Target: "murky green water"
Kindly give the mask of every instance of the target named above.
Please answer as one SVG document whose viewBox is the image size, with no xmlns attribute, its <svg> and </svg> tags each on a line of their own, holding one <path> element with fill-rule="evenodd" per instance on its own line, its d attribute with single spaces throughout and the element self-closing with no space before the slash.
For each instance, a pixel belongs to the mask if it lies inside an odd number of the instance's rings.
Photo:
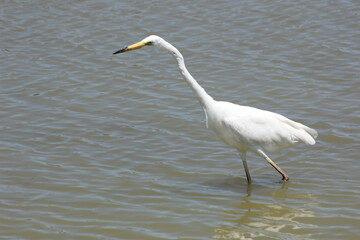
<svg viewBox="0 0 360 240">
<path fill-rule="evenodd" d="M 289 2 L 267 1 L 91 1 L 45 1 L 1 1 L 0 96 L 1 131 L 0 146 L 0 234 L 3 239 L 358 239 L 360 228 L 359 100 L 360 77 L 359 24 L 359 4 L 355 1 L 313 1 Z M 269 156 L 292 178 L 287 184 L 279 184 L 280 176 L 261 158 L 249 154 L 249 166 L 255 184 L 248 186 L 240 159 L 235 151 L 222 144 L 205 126 L 202 109 L 182 79 L 172 55 L 153 47 L 113 57 L 114 50 L 142 39 L 151 34 L 157 34 L 174 44 L 184 55 L 190 72 L 214 98 L 277 112 L 317 129 L 320 135 L 315 146 L 300 145 Z"/>
</svg>

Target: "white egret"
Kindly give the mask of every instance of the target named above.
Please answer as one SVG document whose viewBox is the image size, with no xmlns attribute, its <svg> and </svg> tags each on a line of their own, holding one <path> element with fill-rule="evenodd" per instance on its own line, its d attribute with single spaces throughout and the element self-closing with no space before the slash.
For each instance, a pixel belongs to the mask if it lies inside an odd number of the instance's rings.
<svg viewBox="0 0 360 240">
<path fill-rule="evenodd" d="M 159 36 L 152 35 L 139 42 L 119 50 L 112 54 L 116 54 L 138 49 L 144 46 L 151 45 L 159 47 L 169 51 L 175 56 L 181 73 L 186 81 L 197 97 L 205 113 L 207 127 L 213 130 L 220 138 L 225 143 L 238 150 L 243 163 L 248 183 L 252 183 L 247 163 L 246 156 L 247 152 L 252 152 L 262 157 L 281 174 L 283 181 L 288 181 L 288 175 L 282 170 L 265 154 L 264 150 L 275 150 L 280 148 L 287 147 L 298 142 L 302 142 L 312 145 L 316 143 L 314 139 L 318 136 L 316 131 L 300 123 L 291 120 L 279 114 L 247 106 L 238 105 L 228 102 L 214 100 L 197 82 L 191 75 L 186 68 L 182 54 L 173 46 Z"/>
</svg>

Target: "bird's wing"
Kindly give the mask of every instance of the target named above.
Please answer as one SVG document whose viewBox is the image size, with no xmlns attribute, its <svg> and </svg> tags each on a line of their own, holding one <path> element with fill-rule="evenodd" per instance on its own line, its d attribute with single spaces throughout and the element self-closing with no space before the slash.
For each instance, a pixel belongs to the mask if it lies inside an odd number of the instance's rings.
<svg viewBox="0 0 360 240">
<path fill-rule="evenodd" d="M 317 135 L 316 131 L 307 127 L 302 124 L 293 121 L 279 114 L 250 107 L 241 106 L 236 112 L 232 111 L 232 113 L 224 116 L 223 121 L 223 125 L 230 129 L 237 138 L 242 142 L 248 144 L 248 146 L 258 146 L 270 150 L 276 150 L 279 148 L 286 147 L 300 141 L 310 144 L 314 144 L 315 140 L 314 139 Z"/>
</svg>

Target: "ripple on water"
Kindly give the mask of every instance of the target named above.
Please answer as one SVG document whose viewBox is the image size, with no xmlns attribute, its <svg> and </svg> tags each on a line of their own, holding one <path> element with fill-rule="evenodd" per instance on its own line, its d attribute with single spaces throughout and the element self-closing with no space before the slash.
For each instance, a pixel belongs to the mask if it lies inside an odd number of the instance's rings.
<svg viewBox="0 0 360 240">
<path fill-rule="evenodd" d="M 150 5 L 141 1 L 88 1 L 74 1 L 64 4 L 54 1 L 3 1 L 1 18 L 2 26 L 0 107 L 1 127 L 0 221 L 3 239 L 52 239 L 56 238 L 91 239 L 357 239 L 359 234 L 359 188 L 358 139 L 359 73 L 357 24 L 358 20 L 357 5 L 352 1 L 269 2 L 216 2 L 196 1 L 190 5 L 183 2 L 157 0 Z M 148 49 L 117 56 L 111 55 L 115 50 L 142 39 L 149 34 L 160 34 L 181 50 L 190 71 L 214 98 L 277 112 L 317 129 L 319 137 L 315 146 L 298 146 L 270 156 L 290 175 L 290 183 L 278 184 L 280 177 L 262 158 L 249 154 L 249 165 L 254 181 L 252 186 L 247 185 L 241 162 L 236 152 L 226 147 L 206 128 L 202 109 L 182 79 L 171 55 L 158 49 Z"/>
</svg>

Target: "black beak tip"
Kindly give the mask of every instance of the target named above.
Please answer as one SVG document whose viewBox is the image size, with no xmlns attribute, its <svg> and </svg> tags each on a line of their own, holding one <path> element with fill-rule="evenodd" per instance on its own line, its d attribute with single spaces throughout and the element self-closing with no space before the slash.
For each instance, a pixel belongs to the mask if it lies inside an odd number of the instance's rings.
<svg viewBox="0 0 360 240">
<path fill-rule="evenodd" d="M 113 53 L 113 55 L 120 53 L 122 53 L 126 51 L 127 47 L 124 48 L 119 50 Z"/>
</svg>

